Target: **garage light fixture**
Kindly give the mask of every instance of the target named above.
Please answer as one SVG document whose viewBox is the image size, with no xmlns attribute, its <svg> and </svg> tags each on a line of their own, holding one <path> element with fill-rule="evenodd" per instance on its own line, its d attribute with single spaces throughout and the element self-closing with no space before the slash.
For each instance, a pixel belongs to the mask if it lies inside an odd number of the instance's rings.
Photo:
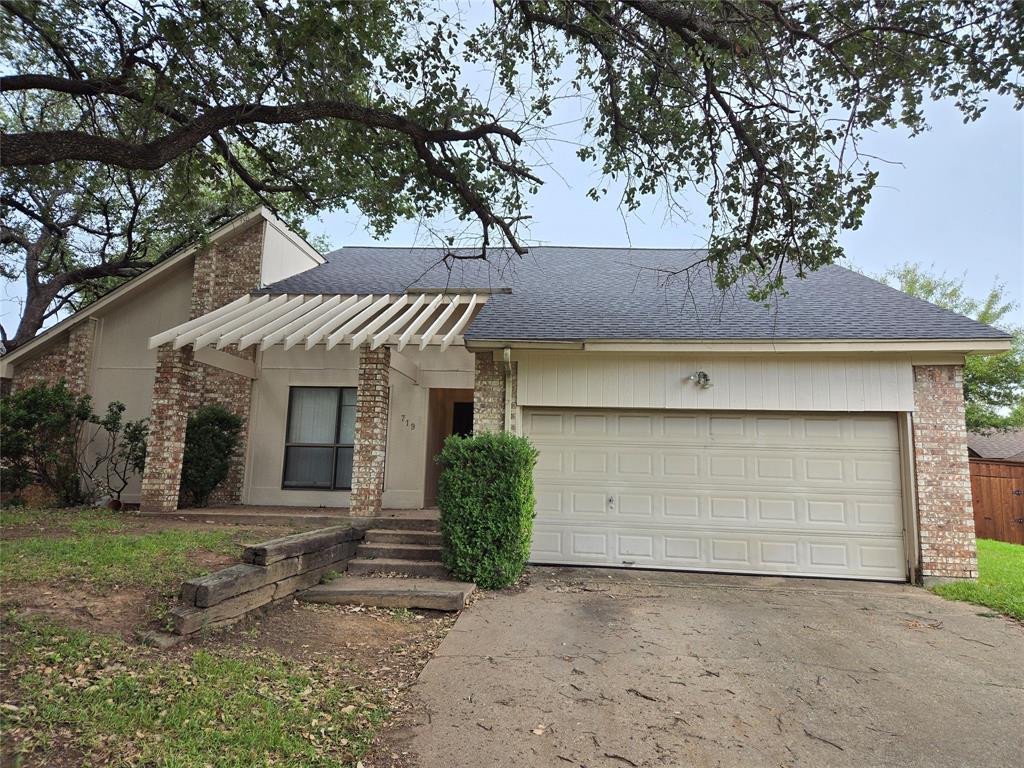
<svg viewBox="0 0 1024 768">
<path fill-rule="evenodd" d="M 687 378 L 688 380 L 695 383 L 699 387 L 703 389 L 708 389 L 713 386 L 709 374 L 704 371 L 698 371 Z"/>
</svg>

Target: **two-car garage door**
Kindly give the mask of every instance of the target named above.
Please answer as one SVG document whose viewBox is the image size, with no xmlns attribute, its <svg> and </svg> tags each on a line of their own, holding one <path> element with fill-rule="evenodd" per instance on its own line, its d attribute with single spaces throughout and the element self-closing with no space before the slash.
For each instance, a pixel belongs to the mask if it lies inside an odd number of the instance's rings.
<svg viewBox="0 0 1024 768">
<path fill-rule="evenodd" d="M 541 452 L 535 474 L 537 503 L 532 560 L 539 563 L 610 565 L 892 580 L 906 580 L 898 431 L 893 415 L 573 410 L 528 409 L 524 413 L 524 430 Z"/>
</svg>

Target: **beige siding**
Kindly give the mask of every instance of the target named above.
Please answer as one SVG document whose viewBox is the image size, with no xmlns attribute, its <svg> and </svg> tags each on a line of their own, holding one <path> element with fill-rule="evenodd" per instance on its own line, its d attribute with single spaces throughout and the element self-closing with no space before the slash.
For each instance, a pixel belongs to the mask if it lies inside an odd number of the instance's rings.
<svg viewBox="0 0 1024 768">
<path fill-rule="evenodd" d="M 268 222 L 264 232 L 264 247 L 261 265 L 260 283 L 265 286 L 314 267 L 320 263 L 309 252 L 309 246 L 304 245 L 294 233 L 280 230 L 273 222 Z"/>
<path fill-rule="evenodd" d="M 620 354 L 536 351 L 518 353 L 515 357 L 519 362 L 519 405 L 528 406 L 816 411 L 913 411 L 912 368 L 909 360 L 847 357 L 825 357 L 805 359 L 781 357 Z M 705 390 L 687 379 L 701 369 L 710 375 L 713 386 Z"/>
<path fill-rule="evenodd" d="M 98 316 L 99 324 L 96 337 L 90 390 L 96 411 L 102 413 L 111 401 L 120 401 L 126 405 L 125 418 L 131 420 L 150 416 L 157 351 L 148 349 L 148 337 L 188 319 L 191 295 L 191 261 L 187 261 L 157 282 L 130 293 Z M 129 485 L 123 497 L 127 502 L 138 502 L 140 478 L 135 478 Z"/>
<path fill-rule="evenodd" d="M 358 379 L 358 351 L 341 346 L 328 351 L 322 344 L 309 352 L 299 345 L 287 351 L 278 345 L 261 354 L 259 377 L 254 384 L 249 447 L 243 502 L 251 504 L 348 507 L 351 497 L 348 491 L 285 490 L 281 488 L 289 386 L 356 386 Z M 408 347 L 401 355 L 416 367 L 416 382 L 392 367 L 390 374 L 391 398 L 387 445 L 383 506 L 391 508 L 417 508 L 423 505 L 427 452 L 427 409 L 429 388 L 472 388 L 473 357 L 461 347 L 451 347 L 443 353 L 435 346 L 422 351 Z"/>
</svg>

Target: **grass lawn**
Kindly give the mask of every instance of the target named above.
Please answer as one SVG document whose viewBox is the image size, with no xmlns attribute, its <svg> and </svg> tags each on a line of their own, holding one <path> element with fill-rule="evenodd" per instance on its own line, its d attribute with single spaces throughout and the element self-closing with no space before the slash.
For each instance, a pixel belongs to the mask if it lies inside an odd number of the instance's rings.
<svg viewBox="0 0 1024 768">
<path fill-rule="evenodd" d="M 1024 622 L 1024 546 L 980 538 L 977 542 L 979 577 L 976 582 L 959 582 L 933 587 L 935 593 L 947 599 L 964 601 L 988 607 Z"/>
<path fill-rule="evenodd" d="M 379 730 L 401 705 L 405 693 L 454 619 L 352 607 L 289 603 L 239 626 L 207 634 L 163 653 L 135 642 L 135 630 L 154 626 L 186 577 L 235 562 L 242 541 L 261 541 L 294 532 L 280 527 L 228 527 L 89 509 L 52 510 L 2 509 L 0 513 L 0 582 L 4 591 L 0 616 L 0 766 L 60 768 L 83 765 L 183 768 L 247 768 L 251 766 L 348 767 L 359 765 Z"/>
<path fill-rule="evenodd" d="M 35 619 L 8 617 L 5 623 L 5 677 L 17 680 L 16 691 L 7 691 L 0 719 L 5 737 L 17 741 L 19 753 L 92 765 L 161 766 L 351 766 L 363 754 L 388 711 L 382 700 L 331 676 L 329 667 L 311 667 L 259 649 L 203 650 L 168 656 L 119 640 L 102 638 Z"/>
<path fill-rule="evenodd" d="M 132 524 L 137 518 L 105 510 L 5 510 L 0 518 L 0 530 L 6 531 L 14 527 L 27 528 L 27 535 L 2 541 L 3 562 L 2 577 L 4 582 L 66 581 L 84 583 L 101 591 L 127 585 L 158 589 L 175 588 L 184 580 L 204 570 L 189 557 L 199 552 L 229 555 L 239 552 L 238 534 L 228 530 L 190 530 L 186 529 L 132 530 Z M 33 527 L 46 526 L 34 536 Z"/>
</svg>

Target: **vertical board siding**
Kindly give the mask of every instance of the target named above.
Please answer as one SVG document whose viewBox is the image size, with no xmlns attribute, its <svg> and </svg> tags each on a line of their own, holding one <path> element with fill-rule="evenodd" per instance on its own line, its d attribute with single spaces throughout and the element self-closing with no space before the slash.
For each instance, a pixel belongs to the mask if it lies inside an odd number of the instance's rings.
<svg viewBox="0 0 1024 768">
<path fill-rule="evenodd" d="M 969 461 L 975 525 L 977 537 L 1024 545 L 1024 463 L 1006 461 L 975 459 Z"/>
<path fill-rule="evenodd" d="M 912 367 L 909 360 L 848 357 L 798 359 L 757 356 L 721 356 L 617 354 L 536 351 L 518 353 L 520 406 L 815 411 L 913 411 Z M 713 386 L 705 391 L 687 379 L 701 369 L 710 375 Z"/>
</svg>

